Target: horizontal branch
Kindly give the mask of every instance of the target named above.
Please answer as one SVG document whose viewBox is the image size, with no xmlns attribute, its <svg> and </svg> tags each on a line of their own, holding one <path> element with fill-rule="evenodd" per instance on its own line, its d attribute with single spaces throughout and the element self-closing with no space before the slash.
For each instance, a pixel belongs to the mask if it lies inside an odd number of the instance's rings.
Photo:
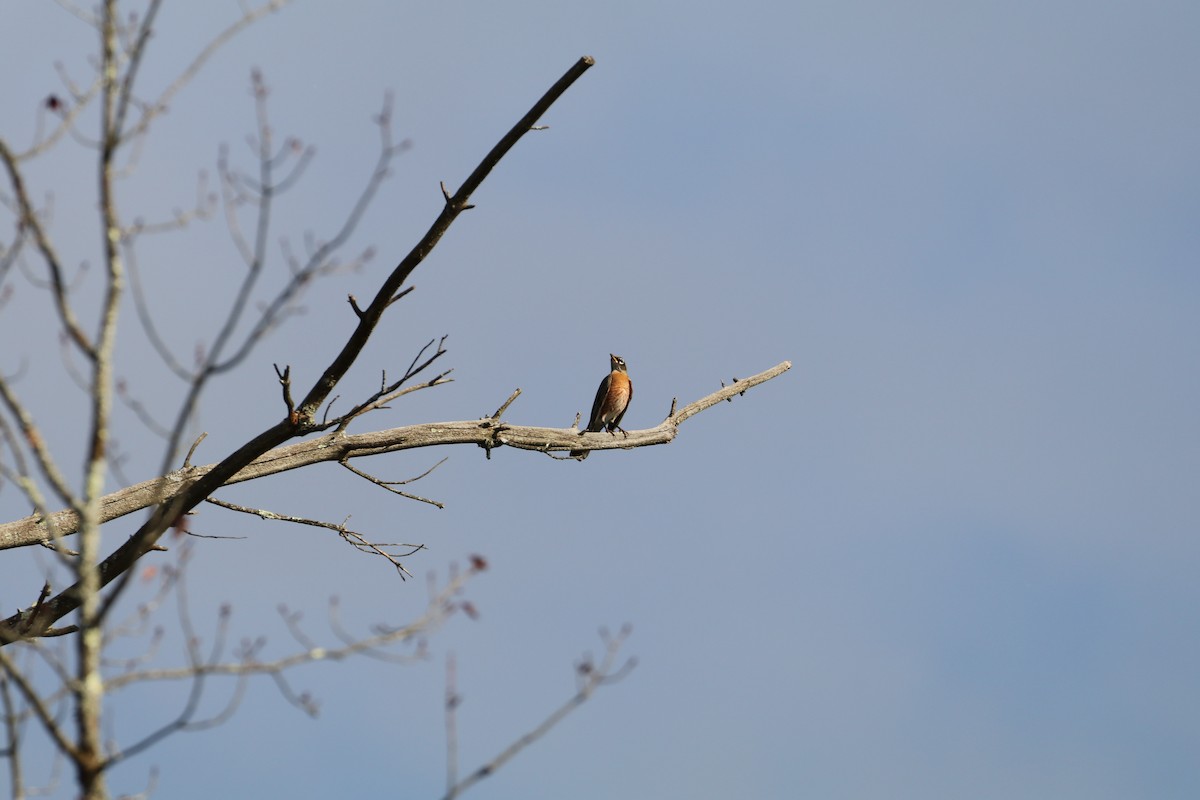
<svg viewBox="0 0 1200 800">
<path fill-rule="evenodd" d="M 675 411 L 654 428 L 629 431 L 627 436 L 615 436 L 604 432 L 582 434 L 574 428 L 553 428 L 511 425 L 494 416 L 477 420 L 425 423 L 360 434 L 335 433 L 270 450 L 233 475 L 225 485 L 243 482 L 323 462 L 341 462 L 350 459 L 418 448 L 459 444 L 473 444 L 490 450 L 504 446 L 544 452 L 584 449 L 625 449 L 666 444 L 676 437 L 680 423 L 722 401 L 726 401 L 791 369 L 791 362 L 785 361 L 759 374 L 738 381 Z M 213 469 L 215 465 L 184 468 L 115 492 L 102 498 L 101 524 L 169 499 L 190 488 Z M 36 515 L 0 525 L 0 550 L 52 542 L 47 528 Z M 59 536 L 77 533 L 78 517 L 72 510 L 62 510 L 51 515 Z"/>
</svg>

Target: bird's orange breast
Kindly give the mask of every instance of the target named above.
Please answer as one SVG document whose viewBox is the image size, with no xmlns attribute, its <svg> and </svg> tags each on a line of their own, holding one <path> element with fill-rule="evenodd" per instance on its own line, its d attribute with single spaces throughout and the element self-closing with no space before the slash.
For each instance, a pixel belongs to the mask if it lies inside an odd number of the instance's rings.
<svg viewBox="0 0 1200 800">
<path fill-rule="evenodd" d="M 631 396 L 631 381 L 626 372 L 615 371 L 610 374 L 608 391 L 603 407 L 601 416 L 603 422 L 610 422 L 622 412 L 628 404 Z"/>
</svg>

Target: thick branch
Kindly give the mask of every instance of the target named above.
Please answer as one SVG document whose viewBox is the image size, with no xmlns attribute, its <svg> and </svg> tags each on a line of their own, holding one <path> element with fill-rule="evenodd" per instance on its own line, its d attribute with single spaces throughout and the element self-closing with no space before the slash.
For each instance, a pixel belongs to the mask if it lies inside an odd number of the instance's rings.
<svg viewBox="0 0 1200 800">
<path fill-rule="evenodd" d="M 332 462 L 417 448 L 467 443 L 492 448 L 504 446 L 545 452 L 577 450 L 583 445 L 590 449 L 623 449 L 666 444 L 674 439 L 682 422 L 719 402 L 730 399 L 789 370 L 792 362 L 785 361 L 766 371 L 723 388 L 678 410 L 653 428 L 629 431 L 627 438 L 602 432 L 580 435 L 576 429 L 509 425 L 492 419 L 426 423 L 361 434 L 333 434 L 276 448 L 256 458 L 221 485 L 243 482 L 327 461 Z M 182 494 L 220 465 L 186 468 L 118 491 L 103 498 L 102 520 L 106 522 Z M 0 549 L 46 543 L 51 538 L 35 516 L 0 525 Z M 60 536 L 77 532 L 78 519 L 73 511 L 63 510 L 51 515 Z"/>
<path fill-rule="evenodd" d="M 184 513 L 190 510 L 258 458 L 292 438 L 310 433 L 320 427 L 316 415 L 336 386 L 358 357 L 383 314 L 407 278 L 438 242 L 460 213 L 469 207 L 469 197 L 498 162 L 533 125 L 537 120 L 595 61 L 585 56 L 569 69 L 483 159 L 457 193 L 451 197 L 427 233 L 384 281 L 374 300 L 363 312 L 358 325 L 342 349 L 301 403 L 296 414 L 273 425 L 240 447 L 180 493 L 163 501 L 163 493 L 155 492 L 158 507 L 152 517 L 99 565 L 99 585 L 106 585 L 129 570 L 141 556 L 153 549 L 159 537 Z M 28 637 L 39 636 L 57 621 L 78 608 L 82 600 L 81 585 L 77 583 L 42 605 L 32 614 L 17 613 L 0 623 L 0 645 Z"/>
<path fill-rule="evenodd" d="M 362 350 L 386 309 L 392 302 L 405 280 L 432 250 L 459 215 L 470 206 L 469 198 L 491 171 L 516 143 L 567 89 L 595 62 L 590 56 L 584 56 L 557 81 L 530 110 L 488 153 L 454 195 L 447 198 L 442 211 L 423 237 L 387 278 L 368 307 L 362 310 L 358 325 L 339 354 L 300 404 L 301 419 L 311 424 L 315 422 L 318 411 Z"/>
</svg>

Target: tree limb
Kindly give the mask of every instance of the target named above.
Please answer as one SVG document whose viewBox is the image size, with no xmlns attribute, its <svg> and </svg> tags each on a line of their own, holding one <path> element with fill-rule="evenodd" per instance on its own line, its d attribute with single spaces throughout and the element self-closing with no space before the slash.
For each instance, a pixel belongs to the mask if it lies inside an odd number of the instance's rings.
<svg viewBox="0 0 1200 800">
<path fill-rule="evenodd" d="M 492 448 L 505 446 L 542 452 L 569 451 L 584 446 L 588 449 L 626 449 L 670 443 L 677 436 L 679 424 L 697 414 L 790 370 L 791 361 L 785 361 L 768 370 L 725 387 L 673 412 L 656 427 L 629 431 L 627 437 L 617 437 L 601 432 L 581 435 L 576 429 L 511 425 L 491 419 L 425 423 L 360 434 L 335 433 L 273 449 L 261 455 L 225 481 L 223 485 L 243 482 L 327 461 L 340 462 L 350 459 L 418 448 L 467 443 Z M 183 494 L 219 465 L 190 467 L 119 490 L 103 498 L 102 521 L 106 522 Z M 0 526 L 0 550 L 49 542 L 51 536 L 35 515 Z M 77 532 L 78 519 L 72 510 L 63 510 L 50 515 L 60 537 Z"/>
<path fill-rule="evenodd" d="M 276 423 L 245 443 L 180 492 L 165 499 L 169 475 L 163 479 L 153 501 L 158 504 L 150 519 L 98 565 L 98 589 L 125 574 L 145 554 L 155 547 L 158 538 L 180 518 L 262 455 L 293 438 L 324 429 L 318 419 L 319 410 L 363 350 L 384 313 L 414 269 L 429 254 L 459 215 L 470 206 L 469 198 L 495 166 L 549 108 L 595 61 L 588 55 L 578 60 L 493 147 L 453 196 L 448 197 L 444 207 L 424 236 L 383 282 L 373 301 L 363 310 L 356 327 L 342 349 L 317 380 L 292 415 Z M 0 646 L 26 638 L 40 636 L 58 620 L 80 607 L 85 589 L 79 581 L 36 609 L 37 613 L 19 612 L 0 623 Z"/>
</svg>

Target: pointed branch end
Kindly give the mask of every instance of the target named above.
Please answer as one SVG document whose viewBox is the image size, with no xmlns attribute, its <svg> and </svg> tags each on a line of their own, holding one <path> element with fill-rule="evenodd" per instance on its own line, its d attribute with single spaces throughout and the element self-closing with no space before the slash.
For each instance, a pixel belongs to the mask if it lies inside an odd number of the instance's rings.
<svg viewBox="0 0 1200 800">
<path fill-rule="evenodd" d="M 299 425 L 299 414 L 295 407 L 291 392 L 290 369 L 290 365 L 286 366 L 281 370 L 277 364 L 273 364 L 274 368 L 282 388 L 283 397 L 287 411 L 287 417 L 291 425 Z"/>
<path fill-rule="evenodd" d="M 192 466 L 191 460 L 195 452 L 201 443 L 207 436 L 207 432 L 202 432 L 192 445 L 187 454 L 184 461 L 183 466 L 184 469 L 190 469 Z"/>
<path fill-rule="evenodd" d="M 496 422 L 522 392 L 522 390 L 518 387 L 498 409 L 493 414 L 490 419 Z"/>
<path fill-rule="evenodd" d="M 415 286 L 409 286 L 392 297 L 388 302 L 388 307 L 407 295 L 415 289 Z"/>
</svg>

